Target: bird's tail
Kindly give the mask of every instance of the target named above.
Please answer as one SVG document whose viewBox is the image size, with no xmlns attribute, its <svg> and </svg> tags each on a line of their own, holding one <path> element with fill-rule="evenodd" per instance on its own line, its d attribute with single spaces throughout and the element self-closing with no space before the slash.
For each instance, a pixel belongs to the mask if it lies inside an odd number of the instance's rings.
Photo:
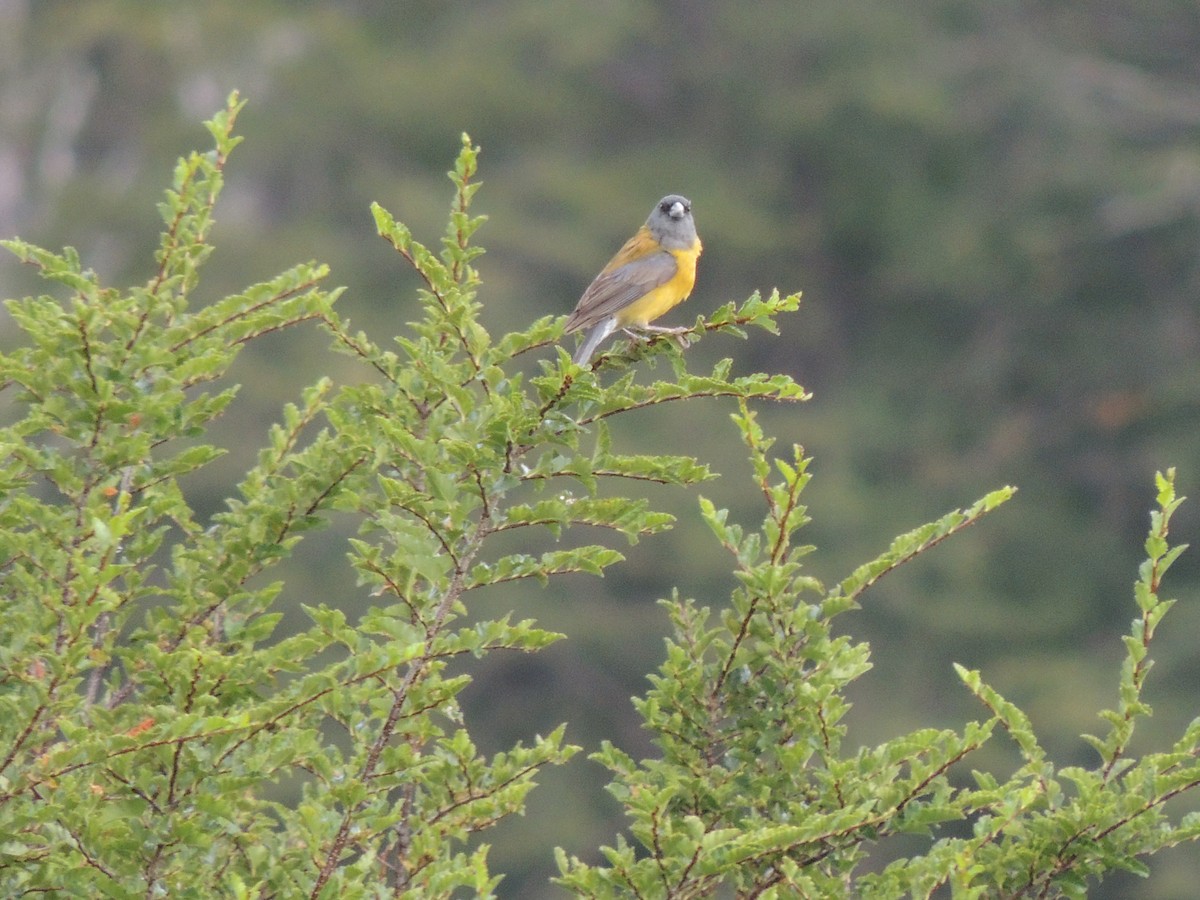
<svg viewBox="0 0 1200 900">
<path fill-rule="evenodd" d="M 608 316 L 597 324 L 592 330 L 584 343 L 576 353 L 573 359 L 574 363 L 581 366 L 586 365 L 593 353 L 600 343 L 613 333 L 617 326 L 616 316 Z"/>
</svg>

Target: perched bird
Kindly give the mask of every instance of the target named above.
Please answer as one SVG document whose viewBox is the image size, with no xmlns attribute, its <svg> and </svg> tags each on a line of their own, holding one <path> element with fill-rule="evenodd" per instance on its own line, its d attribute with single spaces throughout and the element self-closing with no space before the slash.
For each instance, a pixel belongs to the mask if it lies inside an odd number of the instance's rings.
<svg viewBox="0 0 1200 900">
<path fill-rule="evenodd" d="M 565 334 L 589 328 L 591 332 L 574 357 L 575 364 L 585 365 L 601 342 L 619 327 L 634 337 L 637 332 L 680 333 L 688 329 L 651 326 L 651 322 L 687 298 L 693 289 L 697 261 L 702 249 L 695 227 L 689 200 L 679 195 L 667 195 L 655 206 L 644 225 L 630 238 L 586 289 L 565 325 Z"/>
</svg>

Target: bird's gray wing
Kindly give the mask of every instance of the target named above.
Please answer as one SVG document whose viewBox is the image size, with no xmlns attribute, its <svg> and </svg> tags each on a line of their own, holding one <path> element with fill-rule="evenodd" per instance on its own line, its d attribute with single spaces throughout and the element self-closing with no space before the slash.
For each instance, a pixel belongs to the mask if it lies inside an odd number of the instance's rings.
<svg viewBox="0 0 1200 900">
<path fill-rule="evenodd" d="M 596 277 L 583 294 L 565 326 L 565 334 L 589 327 L 620 311 L 654 289 L 669 281 L 677 273 L 677 263 L 673 255 L 665 251 L 658 251 L 610 270 L 603 271 Z"/>
</svg>

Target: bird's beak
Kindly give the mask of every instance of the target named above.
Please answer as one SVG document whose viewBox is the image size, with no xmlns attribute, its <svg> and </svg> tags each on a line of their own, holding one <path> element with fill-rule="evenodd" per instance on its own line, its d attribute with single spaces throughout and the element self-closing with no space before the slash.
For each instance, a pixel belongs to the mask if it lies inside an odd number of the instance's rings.
<svg viewBox="0 0 1200 900">
<path fill-rule="evenodd" d="M 669 213 L 670 217 L 674 219 L 681 219 L 684 215 L 686 211 L 684 206 L 680 201 L 675 201 L 670 208 Z"/>
</svg>

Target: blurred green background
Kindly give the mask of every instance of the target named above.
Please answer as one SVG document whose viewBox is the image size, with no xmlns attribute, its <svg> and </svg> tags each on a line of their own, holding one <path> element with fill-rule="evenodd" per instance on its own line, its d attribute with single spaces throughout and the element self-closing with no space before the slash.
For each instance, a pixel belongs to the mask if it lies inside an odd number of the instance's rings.
<svg viewBox="0 0 1200 900">
<path fill-rule="evenodd" d="M 883 581 L 841 626 L 872 644 L 876 668 L 854 688 L 850 746 L 928 725 L 950 726 L 983 714 L 952 675 L 951 660 L 973 667 L 1029 712 L 1059 765 L 1095 761 L 1078 733 L 1102 729 L 1095 711 L 1112 704 L 1156 469 L 1178 465 L 1180 493 L 1195 494 L 1200 470 L 1200 6 L 1174 0 L 1072 4 L 935 0 L 921 4 L 833 0 L 736 4 L 711 0 L 512 0 L 508 2 L 173 2 L 0 2 L 0 232 L 52 247 L 73 244 L 109 284 L 148 279 L 160 224 L 154 209 L 177 155 L 211 145 L 200 125 L 235 87 L 251 102 L 237 124 L 247 141 L 233 156 L 200 295 L 208 301 L 310 257 L 332 264 L 343 312 L 382 342 L 416 315 L 414 278 L 374 232 L 367 205 L 377 199 L 428 243 L 437 243 L 452 190 L 445 177 L 465 129 L 482 148 L 484 323 L 498 333 L 571 308 L 588 281 L 665 192 L 690 196 L 705 250 L 693 299 L 663 322 L 678 325 L 755 289 L 805 292 L 801 311 L 782 322 L 782 335 L 707 341 L 687 351 L 697 369 L 730 355 L 737 371 L 786 371 L 815 393 L 808 405 L 761 410 L 766 429 L 815 456 L 809 493 L 813 574 L 833 582 L 883 549 L 891 537 L 1009 482 L 1021 491 L 1001 512 Z M 629 561 L 608 575 L 479 596 L 480 613 L 515 608 L 570 637 L 542 656 L 487 660 L 466 697 L 468 719 L 485 749 L 570 721 L 569 737 L 592 750 L 606 736 L 636 755 L 653 753 L 628 702 L 660 657 L 667 618 L 654 601 L 672 589 L 718 605 L 730 589 L 729 566 L 697 517 L 695 496 L 662 492 L 654 500 L 681 517 L 677 530 L 626 549 Z M 545 884 L 555 844 L 589 859 L 623 824 L 598 768 L 581 757 L 546 776 L 527 813 L 488 836 L 505 897 L 556 896 Z M 218 510 L 283 404 L 320 375 L 363 377 L 313 329 L 253 346 L 234 369 L 244 391 L 215 436 L 230 455 L 190 485 L 202 513 Z M 616 428 L 628 451 L 694 452 L 726 474 L 702 491 L 750 525 L 762 517 L 726 404 L 658 410 Z M 1148 697 L 1156 712 L 1134 749 L 1162 749 L 1200 709 L 1200 550 L 1173 568 L 1167 590 L 1184 601 L 1161 628 Z M 307 541 L 288 570 L 284 602 L 329 602 L 355 614 L 367 603 L 344 560 L 340 525 Z M 1193 897 L 1200 853 L 1186 846 L 1155 859 L 1151 881 L 1113 877 L 1095 896 Z M 11 258 L 0 263 L 3 297 L 42 290 Z M 1188 504 L 1176 519 L 1175 539 L 1194 542 L 1200 506 Z M 0 312 L 0 347 L 16 340 L 11 319 Z"/>
</svg>

